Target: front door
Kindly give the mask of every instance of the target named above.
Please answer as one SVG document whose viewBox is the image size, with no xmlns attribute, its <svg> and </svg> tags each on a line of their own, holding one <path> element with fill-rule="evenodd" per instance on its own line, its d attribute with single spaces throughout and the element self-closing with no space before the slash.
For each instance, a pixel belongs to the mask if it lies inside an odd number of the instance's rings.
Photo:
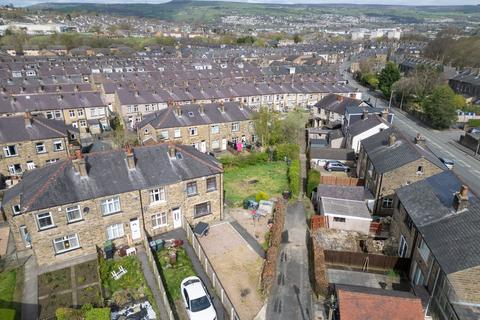
<svg viewBox="0 0 480 320">
<path fill-rule="evenodd" d="M 227 148 L 227 141 L 226 139 L 222 139 L 222 143 L 221 150 L 226 150 Z"/>
<path fill-rule="evenodd" d="M 140 224 L 138 218 L 136 218 L 130 220 L 130 228 L 131 232 L 132 240 L 136 240 L 141 238 Z"/>
<path fill-rule="evenodd" d="M 205 153 L 206 151 L 206 141 L 201 141 L 200 146 L 200 151 Z"/>
<path fill-rule="evenodd" d="M 179 208 L 174 208 L 173 210 L 172 208 L 173 226 L 175 228 L 180 228 L 182 225 L 181 209 Z"/>
</svg>

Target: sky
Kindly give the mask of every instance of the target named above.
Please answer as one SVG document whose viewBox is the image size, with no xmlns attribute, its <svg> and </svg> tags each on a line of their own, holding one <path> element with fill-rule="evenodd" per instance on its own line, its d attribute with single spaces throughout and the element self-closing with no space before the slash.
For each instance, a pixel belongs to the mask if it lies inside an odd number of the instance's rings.
<svg viewBox="0 0 480 320">
<path fill-rule="evenodd" d="M 278 3 L 283 4 L 306 3 L 314 3 L 318 4 L 325 3 L 342 3 L 365 4 L 403 5 L 475 5 L 480 4 L 480 0 L 224 0 L 227 1 L 231 1 L 255 3 Z M 0 5 L 11 4 L 18 6 L 26 6 L 38 3 L 50 2 L 75 3 L 86 3 L 90 2 L 105 3 L 163 3 L 168 1 L 162 0 L 0 0 Z"/>
</svg>

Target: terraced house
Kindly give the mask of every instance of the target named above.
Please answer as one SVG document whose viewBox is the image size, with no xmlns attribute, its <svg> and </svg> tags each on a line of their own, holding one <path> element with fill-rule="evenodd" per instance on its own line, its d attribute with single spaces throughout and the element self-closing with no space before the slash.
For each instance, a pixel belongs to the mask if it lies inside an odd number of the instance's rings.
<svg viewBox="0 0 480 320">
<path fill-rule="evenodd" d="M 213 157 L 199 152 L 190 146 L 160 144 L 152 146 L 82 155 L 78 152 L 75 158 L 63 160 L 51 165 L 26 173 L 21 182 L 6 191 L 2 204 L 2 208 L 10 227 L 18 250 L 32 250 L 39 265 L 47 265 L 65 261 L 78 256 L 96 253 L 96 246 L 103 247 L 105 240 L 112 240 L 115 246 L 140 242 L 146 234 L 153 235 L 181 227 L 184 220 L 192 224 L 202 221 L 210 221 L 223 219 L 223 168 Z"/>
<path fill-rule="evenodd" d="M 426 307 L 425 314 L 437 320 L 480 319 L 480 253 L 478 244 L 480 240 L 480 233 L 478 229 L 480 222 L 480 200 L 459 179 L 452 171 L 445 171 L 397 190 L 391 227 L 391 234 L 398 242 L 398 256 L 411 259 L 410 280 L 416 295 L 422 297 L 423 303 Z"/>
<path fill-rule="evenodd" d="M 22 116 L 0 117 L 0 146 L 1 150 L 0 157 L 0 186 L 6 181 L 11 183 L 11 177 L 20 177 L 25 171 L 34 169 L 60 160 L 65 159 L 69 156 L 69 144 L 77 142 L 78 138 L 78 130 L 59 121 L 47 119 L 42 116 L 33 116 L 27 112 Z"/>
<path fill-rule="evenodd" d="M 180 105 L 173 106 L 150 115 L 145 118 L 138 126 L 138 132 L 140 139 L 144 144 L 150 141 L 174 141 L 174 142 L 193 146 L 202 152 L 222 150 L 226 150 L 228 144 L 235 145 L 241 142 L 245 144 L 255 142 L 254 126 L 250 109 L 241 103 L 235 102 L 220 103 Z"/>
</svg>

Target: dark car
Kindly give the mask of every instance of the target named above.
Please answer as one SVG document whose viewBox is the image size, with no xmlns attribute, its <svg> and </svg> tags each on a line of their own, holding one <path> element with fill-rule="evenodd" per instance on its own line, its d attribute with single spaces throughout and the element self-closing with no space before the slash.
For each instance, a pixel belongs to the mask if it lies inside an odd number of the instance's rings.
<svg viewBox="0 0 480 320">
<path fill-rule="evenodd" d="M 324 167 L 325 169 L 326 170 L 330 172 L 331 171 L 342 171 L 347 172 L 351 169 L 349 167 L 338 161 L 329 161 L 327 162 L 326 163 Z"/>
</svg>

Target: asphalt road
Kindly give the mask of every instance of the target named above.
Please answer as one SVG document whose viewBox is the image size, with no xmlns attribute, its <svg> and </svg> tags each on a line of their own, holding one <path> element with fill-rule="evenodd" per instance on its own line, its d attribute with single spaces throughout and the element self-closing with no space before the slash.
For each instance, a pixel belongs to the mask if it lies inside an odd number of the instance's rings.
<svg viewBox="0 0 480 320">
<path fill-rule="evenodd" d="M 393 124 L 402 130 L 409 136 L 413 138 L 418 132 L 425 137 L 427 141 L 427 145 L 437 157 L 441 157 L 453 160 L 455 164 L 453 171 L 458 175 L 461 180 L 471 187 L 476 194 L 480 194 L 480 161 L 472 156 L 466 153 L 456 146 L 456 141 L 458 141 L 463 131 L 461 130 L 450 130 L 440 131 L 429 128 L 397 108 L 390 109 L 395 115 Z M 368 89 L 362 86 L 355 81 L 350 73 L 344 71 L 346 65 L 344 64 L 341 70 L 344 76 L 353 87 L 357 87 L 362 93 L 362 99 L 365 100 L 371 99 L 370 102 L 378 107 L 388 107 L 389 102 L 368 91 Z"/>
<path fill-rule="evenodd" d="M 306 246 L 306 237 L 307 227 L 305 219 L 305 212 L 302 202 L 298 201 L 288 206 L 287 211 L 284 230 L 282 234 L 282 243 L 280 247 L 280 254 L 277 260 L 277 278 L 272 287 L 270 296 L 268 300 L 266 319 L 285 320 L 308 320 L 312 318 L 312 292 L 309 279 L 307 247 Z"/>
</svg>

